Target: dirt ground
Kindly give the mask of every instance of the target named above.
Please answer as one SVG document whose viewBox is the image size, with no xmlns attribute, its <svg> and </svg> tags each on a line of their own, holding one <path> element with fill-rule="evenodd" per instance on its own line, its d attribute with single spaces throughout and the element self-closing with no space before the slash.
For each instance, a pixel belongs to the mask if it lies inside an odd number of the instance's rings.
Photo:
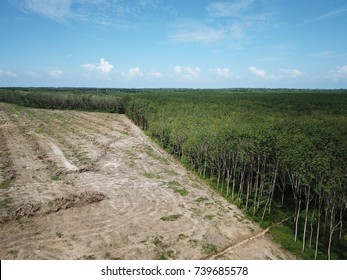
<svg viewBox="0 0 347 280">
<path fill-rule="evenodd" d="M 100 113 L 34 109 L 0 103 L 0 259 L 289 259 L 294 258 L 270 239 L 258 226 L 246 219 L 240 210 L 228 202 L 153 142 L 137 127 L 123 115 Z"/>
</svg>

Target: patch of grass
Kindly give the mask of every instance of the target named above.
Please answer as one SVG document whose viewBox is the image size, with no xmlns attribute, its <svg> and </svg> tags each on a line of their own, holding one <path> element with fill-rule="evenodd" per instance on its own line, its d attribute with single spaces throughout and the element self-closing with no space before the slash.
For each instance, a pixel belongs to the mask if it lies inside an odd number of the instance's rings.
<svg viewBox="0 0 347 280">
<path fill-rule="evenodd" d="M 10 180 L 6 180 L 0 183 L 0 189 L 8 189 L 10 187 L 11 183 L 11 181 Z"/>
<path fill-rule="evenodd" d="M 203 219 L 208 220 L 212 220 L 214 217 L 214 215 L 210 214 L 203 217 L 205 218 Z"/>
<path fill-rule="evenodd" d="M 182 185 L 177 181 L 169 181 L 168 184 L 169 187 L 179 187 Z"/>
<path fill-rule="evenodd" d="M 174 221 L 182 217 L 182 214 L 173 214 L 175 215 L 164 216 L 160 218 L 160 220 L 165 221 Z"/>
<path fill-rule="evenodd" d="M 208 244 L 204 244 L 203 247 L 202 247 L 205 254 L 214 254 L 218 252 L 218 247 L 215 245 L 211 243 L 206 243 Z"/>
<path fill-rule="evenodd" d="M 174 193 L 177 193 L 181 195 L 182 196 L 186 196 L 190 193 L 189 192 L 186 188 L 182 187 L 183 188 L 175 187 L 174 189 L 173 187 Z"/>
<path fill-rule="evenodd" d="M 157 254 L 156 255 L 155 259 L 158 260 L 164 260 L 173 259 L 174 257 L 174 251 L 170 250 L 167 250 L 168 247 L 170 247 L 170 245 L 163 242 L 163 236 L 156 236 L 152 242 L 156 247 Z"/>
<path fill-rule="evenodd" d="M 157 174 L 149 172 L 143 172 L 145 173 L 141 174 L 147 178 L 152 179 L 161 179 L 161 176 Z"/>
<path fill-rule="evenodd" d="M 192 248 L 196 248 L 198 244 L 198 240 L 192 239 L 191 240 L 190 238 L 189 243 Z"/>
<path fill-rule="evenodd" d="M 9 197 L 7 197 L 1 200 L 0 201 L 0 209 L 2 208 L 6 210 L 8 213 L 11 209 L 12 199 Z"/>
<path fill-rule="evenodd" d="M 168 260 L 168 256 L 167 256 L 166 252 L 158 252 L 155 259 L 158 260 Z"/>
<path fill-rule="evenodd" d="M 174 259 L 175 255 L 175 252 L 172 250 L 167 250 L 169 251 L 163 250 L 158 252 L 157 251 L 156 258 L 154 259 L 159 260 L 163 260 Z"/>
<path fill-rule="evenodd" d="M 125 149 L 124 148 L 123 153 L 131 159 L 136 159 L 138 158 L 137 154 L 133 151 L 131 150 Z"/>
<path fill-rule="evenodd" d="M 167 175 L 171 176 L 175 176 L 179 175 L 177 172 L 171 169 L 170 170 L 166 169 L 164 170 Z"/>
<path fill-rule="evenodd" d="M 87 153 L 79 151 L 73 150 L 74 157 L 78 160 L 80 164 L 85 165 L 87 165 L 91 163 L 91 159 L 90 159 L 87 157 Z"/>
<path fill-rule="evenodd" d="M 152 157 L 152 158 L 157 160 L 161 162 L 161 163 L 168 164 L 169 164 L 169 163 L 168 159 L 165 158 L 159 155 L 153 150 L 153 148 L 147 145 L 144 148 L 144 149 L 148 156 Z"/>
<path fill-rule="evenodd" d="M 95 260 L 96 258 L 94 254 L 89 254 L 91 255 L 83 255 L 83 259 L 86 260 Z"/>
<path fill-rule="evenodd" d="M 55 175 L 57 174 L 51 176 L 51 178 L 52 181 L 60 181 L 64 179 L 59 175 Z"/>
<path fill-rule="evenodd" d="M 200 209 L 194 208 L 193 208 L 188 209 L 194 214 L 200 216 L 202 215 L 202 211 Z"/>
<path fill-rule="evenodd" d="M 56 232 L 56 236 L 59 236 L 57 237 L 62 238 L 63 234 L 64 233 L 58 232 Z"/>
<path fill-rule="evenodd" d="M 273 236 L 275 240 L 281 244 L 283 248 L 291 252 L 302 259 L 305 259 L 310 260 L 314 259 L 314 249 L 312 249 L 306 248 L 304 252 L 302 252 L 302 242 L 299 238 L 296 243 L 295 241 L 294 243 L 294 233 L 292 228 L 287 226 L 284 222 L 284 224 L 277 225 L 271 228 L 270 227 L 269 233 Z M 325 258 L 322 256 L 318 257 L 319 260 L 321 257 Z"/>
<path fill-rule="evenodd" d="M 197 203 L 201 203 L 210 200 L 206 197 L 200 197 L 195 200 Z"/>
<path fill-rule="evenodd" d="M 161 246 L 163 244 L 162 239 L 163 241 L 163 237 L 161 236 L 157 237 L 159 236 L 156 236 L 153 241 L 152 243 L 156 246 Z"/>
<path fill-rule="evenodd" d="M 184 240 L 188 238 L 188 236 L 182 233 L 178 235 L 178 240 Z"/>
</svg>

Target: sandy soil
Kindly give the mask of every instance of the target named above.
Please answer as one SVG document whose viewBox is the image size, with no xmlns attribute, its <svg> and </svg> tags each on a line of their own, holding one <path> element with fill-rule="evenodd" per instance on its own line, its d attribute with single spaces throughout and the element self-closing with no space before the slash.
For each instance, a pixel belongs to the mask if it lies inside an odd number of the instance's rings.
<svg viewBox="0 0 347 280">
<path fill-rule="evenodd" d="M 226 201 L 153 142 L 123 115 L 68 111 L 31 109 L 0 103 L 0 259 L 7 259 L 215 259 L 292 259 L 290 255 L 273 242 L 258 226 L 247 220 L 239 209 Z"/>
</svg>

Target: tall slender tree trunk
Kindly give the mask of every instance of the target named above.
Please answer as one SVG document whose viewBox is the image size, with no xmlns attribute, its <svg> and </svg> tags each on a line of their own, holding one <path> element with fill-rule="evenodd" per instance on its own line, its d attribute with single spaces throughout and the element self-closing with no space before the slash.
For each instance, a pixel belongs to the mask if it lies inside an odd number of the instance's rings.
<svg viewBox="0 0 347 280">
<path fill-rule="evenodd" d="M 303 232 L 302 247 L 302 252 L 304 252 L 306 244 L 306 236 L 307 226 L 309 210 L 309 207 L 311 199 L 311 187 L 309 186 L 308 185 L 305 189 L 305 215 L 304 228 Z"/>
<path fill-rule="evenodd" d="M 235 158 L 235 163 L 233 167 L 232 176 L 232 199 L 234 199 L 235 188 L 236 184 L 236 175 L 237 163 Z"/>
<path fill-rule="evenodd" d="M 339 237 L 340 241 L 342 239 L 343 225 L 343 220 L 345 208 L 347 206 L 343 207 L 345 206 L 341 206 L 340 211 L 340 226 L 339 233 Z"/>
<path fill-rule="evenodd" d="M 246 165 L 245 165 L 243 170 L 241 171 L 240 178 L 241 176 L 240 181 L 238 193 L 238 197 L 240 200 L 240 205 L 241 203 L 241 199 L 243 190 L 244 180 L 246 169 Z"/>
<path fill-rule="evenodd" d="M 269 205 L 269 212 L 268 212 L 270 215 L 271 211 L 272 204 L 274 193 L 275 188 L 278 174 L 279 165 L 279 161 L 277 159 L 276 164 L 274 175 L 271 191 L 271 195 Z"/>
<path fill-rule="evenodd" d="M 246 201 L 246 205 L 245 207 L 247 211 L 248 208 L 249 198 L 251 190 L 252 178 L 253 177 L 249 174 L 248 173 L 247 184 L 247 188 Z"/>
<path fill-rule="evenodd" d="M 298 202 L 297 211 L 295 217 L 295 235 L 294 239 L 295 243 L 297 241 L 298 233 L 298 225 L 300 213 L 301 207 L 301 199 L 298 199 L 298 200 L 297 204 Z"/>
<path fill-rule="evenodd" d="M 317 229 L 315 245 L 315 261 L 317 258 L 319 242 L 320 228 L 321 212 L 321 208 L 322 200 L 321 195 L 319 195 L 318 202 L 318 214 L 317 221 L 318 221 L 317 225 Z"/>
<path fill-rule="evenodd" d="M 312 242 L 314 229 L 313 222 L 314 224 L 314 220 L 316 209 L 316 201 L 315 199 L 315 204 L 313 209 L 310 223 L 310 232 L 309 245 L 309 249 L 313 248 L 312 247 Z"/>
<path fill-rule="evenodd" d="M 329 230 L 329 234 L 328 251 L 328 260 L 332 259 L 331 258 L 331 246 L 334 229 L 333 227 L 334 213 L 334 206 L 332 206 L 332 209 L 330 211 L 330 219 Z"/>
<path fill-rule="evenodd" d="M 278 162 L 277 160 L 276 166 L 274 171 L 273 180 L 267 200 L 265 205 L 264 208 L 262 216 L 262 220 L 264 219 L 267 208 L 268 206 L 268 212 L 270 215 L 271 211 L 271 207 L 273 198 L 274 190 L 276 182 L 277 176 L 278 166 Z"/>
</svg>

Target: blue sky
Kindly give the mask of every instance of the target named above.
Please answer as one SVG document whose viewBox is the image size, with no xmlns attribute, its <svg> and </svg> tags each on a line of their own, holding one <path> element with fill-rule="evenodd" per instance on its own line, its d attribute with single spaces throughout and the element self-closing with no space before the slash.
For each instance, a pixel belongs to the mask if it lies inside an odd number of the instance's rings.
<svg viewBox="0 0 347 280">
<path fill-rule="evenodd" d="M 347 0 L 228 0 L 222 1 L 188 0 L 1 0 L 0 5 L 0 86 L 55 86 L 110 87 L 181 87 L 204 88 L 244 87 L 334 88 L 347 88 Z"/>
</svg>

